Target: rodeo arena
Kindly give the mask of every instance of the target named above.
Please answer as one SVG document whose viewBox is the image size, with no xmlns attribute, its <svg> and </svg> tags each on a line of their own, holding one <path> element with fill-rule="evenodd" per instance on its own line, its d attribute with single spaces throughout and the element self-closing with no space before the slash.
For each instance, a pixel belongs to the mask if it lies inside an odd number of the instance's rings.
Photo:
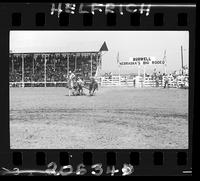
<svg viewBox="0 0 200 181">
<path fill-rule="evenodd" d="M 189 77 L 188 65 L 182 65 L 179 70 L 175 70 L 172 72 L 167 72 L 167 55 L 165 50 L 163 60 L 158 61 L 151 57 L 132 57 L 126 61 L 120 59 L 119 53 L 114 57 L 119 67 L 119 74 L 113 74 L 112 72 L 102 73 L 102 64 L 105 53 L 110 52 L 106 42 L 102 42 L 86 46 L 78 45 L 67 45 L 62 51 L 56 52 L 52 51 L 44 52 L 40 51 L 36 52 L 17 52 L 11 49 L 9 59 L 10 110 L 11 148 L 20 149 L 115 149 L 128 149 L 132 148 L 139 149 L 180 149 L 187 148 L 188 144 L 187 140 L 188 134 L 188 99 Z M 137 66 L 138 73 L 131 73 L 127 74 L 121 73 L 120 68 L 126 65 Z M 155 68 L 151 74 L 147 74 L 145 70 L 151 64 L 162 64 L 164 72 L 159 71 Z"/>
</svg>

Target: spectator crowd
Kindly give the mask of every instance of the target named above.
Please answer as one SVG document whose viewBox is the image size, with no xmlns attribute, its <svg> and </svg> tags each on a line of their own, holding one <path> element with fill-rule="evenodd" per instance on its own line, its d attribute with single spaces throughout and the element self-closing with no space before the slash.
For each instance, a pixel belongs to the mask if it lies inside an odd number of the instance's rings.
<svg viewBox="0 0 200 181">
<path fill-rule="evenodd" d="M 47 56 L 46 67 L 46 81 L 49 82 L 59 82 L 66 81 L 67 73 L 68 70 L 70 70 L 74 71 L 76 75 L 83 77 L 89 77 L 91 72 L 91 56 L 89 55 L 80 55 L 76 57 L 73 54 L 69 55 L 69 68 L 68 68 L 67 57 L 61 54 L 55 55 L 57 54 L 51 54 Z M 45 76 L 45 57 L 42 55 L 27 54 L 24 58 L 24 82 L 44 82 Z M 22 57 L 11 54 L 9 60 L 9 81 L 12 82 L 22 82 Z M 97 63 L 96 56 L 92 54 L 92 60 L 93 58 L 92 65 L 93 75 L 96 71 L 97 67 Z M 75 61 L 75 57 L 76 59 L 76 64 Z"/>
</svg>

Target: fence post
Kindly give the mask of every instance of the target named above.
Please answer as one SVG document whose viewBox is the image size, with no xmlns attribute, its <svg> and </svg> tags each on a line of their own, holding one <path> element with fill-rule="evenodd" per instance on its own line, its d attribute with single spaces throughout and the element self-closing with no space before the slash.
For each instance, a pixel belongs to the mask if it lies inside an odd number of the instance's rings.
<svg viewBox="0 0 200 181">
<path fill-rule="evenodd" d="M 114 85 L 113 79 L 113 75 L 112 78 L 112 85 Z"/>
<path fill-rule="evenodd" d="M 103 84 L 103 77 L 101 77 L 101 87 Z"/>
<path fill-rule="evenodd" d="M 119 86 L 121 86 L 121 75 L 119 75 L 118 79 L 119 77 Z"/>
</svg>

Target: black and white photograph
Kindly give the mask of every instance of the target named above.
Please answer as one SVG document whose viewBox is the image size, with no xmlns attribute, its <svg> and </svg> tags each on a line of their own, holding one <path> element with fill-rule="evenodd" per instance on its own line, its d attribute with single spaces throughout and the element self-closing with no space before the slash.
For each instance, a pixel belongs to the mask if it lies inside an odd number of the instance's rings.
<svg viewBox="0 0 200 181">
<path fill-rule="evenodd" d="M 189 129 L 188 111 L 189 97 L 189 31 L 88 31 L 72 31 L 66 30 L 60 31 L 12 30 L 9 34 L 9 111 L 10 149 L 17 149 L 188 149 L 189 139 L 188 133 Z"/>
</svg>

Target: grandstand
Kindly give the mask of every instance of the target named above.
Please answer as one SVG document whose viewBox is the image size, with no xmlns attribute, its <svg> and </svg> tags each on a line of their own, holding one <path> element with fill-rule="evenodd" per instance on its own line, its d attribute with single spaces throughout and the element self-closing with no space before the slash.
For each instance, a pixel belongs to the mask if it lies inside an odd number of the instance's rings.
<svg viewBox="0 0 200 181">
<path fill-rule="evenodd" d="M 86 80 L 90 77 L 98 74 L 101 69 L 102 61 L 102 52 L 109 51 L 107 47 L 106 42 L 86 42 L 82 43 L 69 43 L 64 47 L 56 47 L 53 49 L 46 47 L 42 52 L 40 47 L 36 47 L 31 49 L 22 47 L 18 47 L 18 49 L 12 50 L 10 51 L 9 60 L 9 78 L 10 86 L 18 86 L 22 87 L 37 86 L 52 86 L 54 85 L 59 86 L 63 86 L 66 82 L 66 78 L 69 71 L 74 71 L 76 75 L 81 77 Z"/>
</svg>

